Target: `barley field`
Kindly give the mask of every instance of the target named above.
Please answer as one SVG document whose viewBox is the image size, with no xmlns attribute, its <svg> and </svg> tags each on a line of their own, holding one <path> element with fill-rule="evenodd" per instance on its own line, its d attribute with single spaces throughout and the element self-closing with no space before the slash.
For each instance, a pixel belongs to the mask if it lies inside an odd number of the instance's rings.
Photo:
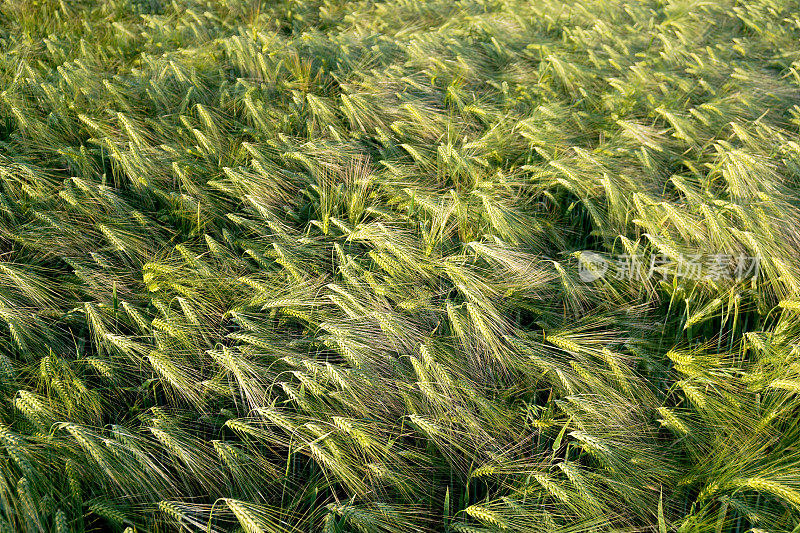
<svg viewBox="0 0 800 533">
<path fill-rule="evenodd" d="M 437 532 L 799 533 L 800 512 L 800 3 L 792 0 L 1 0 L 0 5 L 0 532 L 396 533 Z"/>
</svg>

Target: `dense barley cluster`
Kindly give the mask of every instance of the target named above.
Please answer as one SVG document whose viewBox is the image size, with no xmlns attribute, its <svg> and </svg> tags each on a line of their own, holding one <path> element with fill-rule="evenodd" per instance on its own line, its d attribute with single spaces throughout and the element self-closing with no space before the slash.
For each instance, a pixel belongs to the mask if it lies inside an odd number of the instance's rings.
<svg viewBox="0 0 800 533">
<path fill-rule="evenodd" d="M 798 532 L 800 508 L 800 5 L 793 1 L 543 0 L 274 0 L 5 0 L 0 5 L 0 527 L 2 532 L 522 532 Z M 596 258 L 726 257 L 715 275 L 600 275 Z M 759 258 L 757 276 L 736 276 L 733 258 Z"/>
</svg>

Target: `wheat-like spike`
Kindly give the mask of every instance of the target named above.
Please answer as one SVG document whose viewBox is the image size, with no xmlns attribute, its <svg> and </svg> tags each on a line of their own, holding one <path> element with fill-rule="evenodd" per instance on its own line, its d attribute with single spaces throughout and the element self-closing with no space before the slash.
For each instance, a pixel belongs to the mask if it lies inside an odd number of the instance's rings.
<svg viewBox="0 0 800 533">
<path fill-rule="evenodd" d="M 543 474 L 534 474 L 533 478 L 554 497 L 567 504 L 570 500 L 569 496 L 566 491 L 559 486 L 558 483 L 551 479 L 550 477 Z"/>
<path fill-rule="evenodd" d="M 176 521 L 180 524 L 185 520 L 185 516 L 178 504 L 176 502 L 166 501 L 163 500 L 158 502 L 158 507 L 161 512 Z"/>
<path fill-rule="evenodd" d="M 768 387 L 785 390 L 794 393 L 800 393 L 800 380 L 776 379 L 769 383 Z"/>
<path fill-rule="evenodd" d="M 745 488 L 770 494 L 782 499 L 796 508 L 800 508 L 800 492 L 791 488 L 784 484 L 764 478 L 756 477 L 748 478 L 735 478 L 728 483 L 730 487 L 741 488 Z"/>
<path fill-rule="evenodd" d="M 564 472 L 572 484 L 578 491 L 581 497 L 592 507 L 596 509 L 600 508 L 600 503 L 590 489 L 589 483 L 585 476 L 580 472 L 580 468 L 569 462 L 560 462 L 558 465 L 559 469 Z"/>
<path fill-rule="evenodd" d="M 431 437 L 434 437 L 442 433 L 442 429 L 435 424 L 416 414 L 410 414 L 409 418 L 411 422 L 418 426 L 425 434 Z"/>
<path fill-rule="evenodd" d="M 89 504 L 89 509 L 94 513 L 101 517 L 119 525 L 124 524 L 127 520 L 124 513 L 109 502 L 105 501 L 97 501 Z"/>
<path fill-rule="evenodd" d="M 469 515 L 481 521 L 498 527 L 504 530 L 507 529 L 505 522 L 498 514 L 493 511 L 479 505 L 471 505 L 464 510 Z"/>
<path fill-rule="evenodd" d="M 63 510 L 59 509 L 55 512 L 54 521 L 55 533 L 68 533 L 70 530 L 68 520 L 66 515 Z"/>
<path fill-rule="evenodd" d="M 79 475 L 78 474 L 79 468 L 76 462 L 70 459 L 65 462 L 65 471 L 67 478 L 67 485 L 69 490 L 69 494 L 73 501 L 82 501 L 82 487 Z"/>
<path fill-rule="evenodd" d="M 247 533 L 264 533 L 267 531 L 261 527 L 261 521 L 257 515 L 253 513 L 251 509 L 244 503 L 227 497 L 223 502 L 229 507 L 236 517 L 240 525 L 244 528 Z"/>
<path fill-rule="evenodd" d="M 689 431 L 685 424 L 669 409 L 665 407 L 659 407 L 657 412 L 662 416 L 661 423 L 670 429 L 682 435 L 688 435 Z"/>
<path fill-rule="evenodd" d="M 677 384 L 697 408 L 702 409 L 706 409 L 707 401 L 705 395 L 688 381 L 686 380 L 680 380 Z"/>
<path fill-rule="evenodd" d="M 576 342 L 562 335 L 554 334 L 549 334 L 546 336 L 546 340 L 556 346 L 566 351 L 576 353 L 581 353 L 581 346 Z"/>
<path fill-rule="evenodd" d="M 18 480 L 16 489 L 26 520 L 34 524 L 39 531 L 43 531 L 42 519 L 39 514 L 39 510 L 36 501 L 31 485 L 28 479 L 23 476 Z"/>
<path fill-rule="evenodd" d="M 192 382 L 191 375 L 187 373 L 184 369 L 176 366 L 170 358 L 164 354 L 158 351 L 152 351 L 145 357 L 151 366 L 162 379 L 172 386 L 177 393 L 196 404 L 201 404 L 201 398 L 196 389 L 196 385 Z"/>
</svg>

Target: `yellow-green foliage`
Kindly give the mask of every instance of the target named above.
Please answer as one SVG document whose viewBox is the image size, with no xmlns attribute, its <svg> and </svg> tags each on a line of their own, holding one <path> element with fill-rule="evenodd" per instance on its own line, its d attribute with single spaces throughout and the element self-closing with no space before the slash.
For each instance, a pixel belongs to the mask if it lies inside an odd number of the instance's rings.
<svg viewBox="0 0 800 533">
<path fill-rule="evenodd" d="M 0 532 L 541 532 L 794 532 L 800 522 L 800 140 L 800 4 L 786 0 L 396 0 L 2 0 L 0 4 Z M 683 274 L 629 276 L 602 270 L 596 258 L 639 257 L 683 256 Z M 731 268 L 739 256 L 760 256 L 760 275 L 742 279 Z M 719 257 L 719 276 L 690 276 L 697 258 Z"/>
</svg>

